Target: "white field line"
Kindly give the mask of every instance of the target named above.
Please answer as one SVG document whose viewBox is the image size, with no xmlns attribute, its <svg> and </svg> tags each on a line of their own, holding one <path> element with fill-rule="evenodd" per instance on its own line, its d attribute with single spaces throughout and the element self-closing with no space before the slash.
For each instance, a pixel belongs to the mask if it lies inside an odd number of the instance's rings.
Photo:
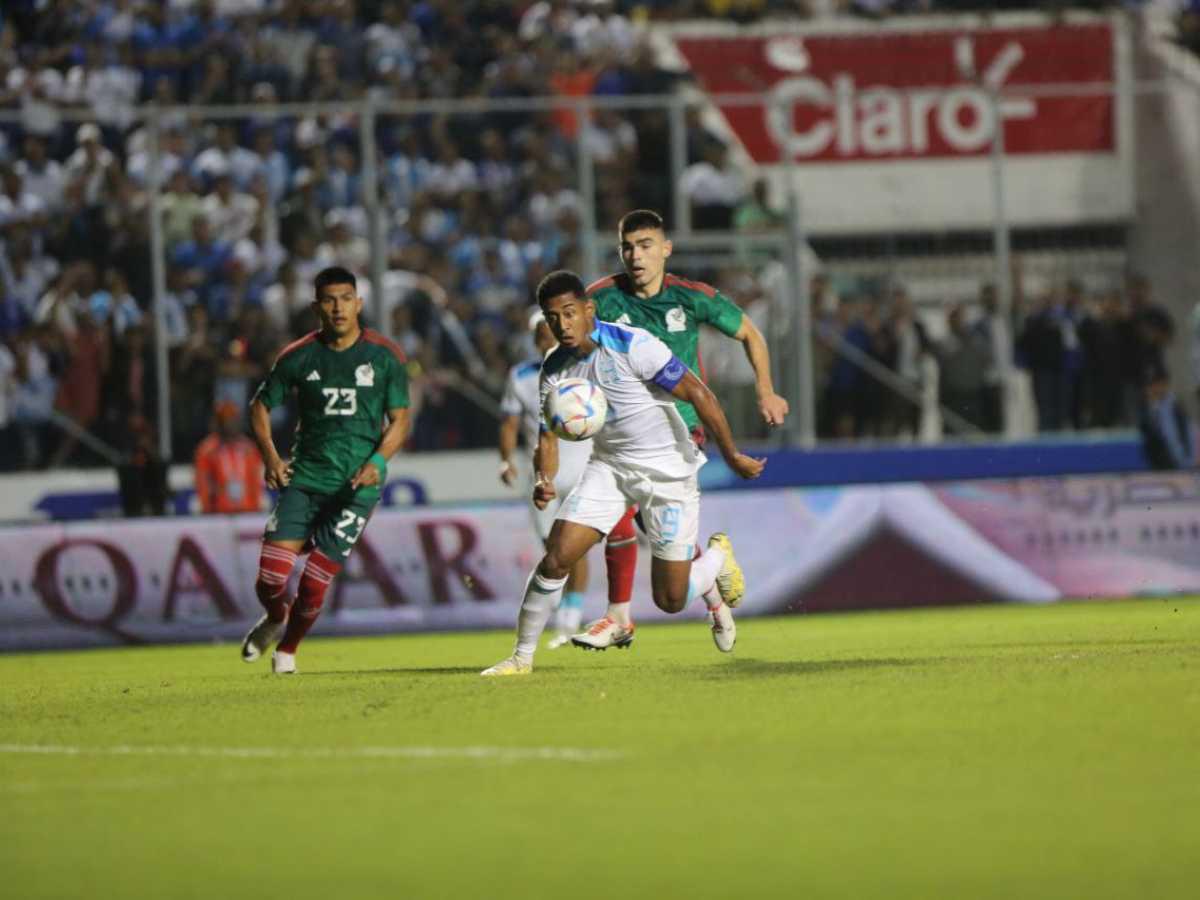
<svg viewBox="0 0 1200 900">
<path fill-rule="evenodd" d="M 464 760 L 487 762 L 554 761 L 579 763 L 606 762 L 624 758 L 627 754 L 614 750 L 561 747 L 494 747 L 490 746 L 448 747 L 422 746 L 338 747 L 291 748 L 287 747 L 226 747 L 171 745 L 124 745 L 88 747 L 84 746 L 29 744 L 0 744 L 0 754 L 18 755 L 215 757 L 237 759 L 317 759 L 350 760 L 373 759 Z"/>
</svg>

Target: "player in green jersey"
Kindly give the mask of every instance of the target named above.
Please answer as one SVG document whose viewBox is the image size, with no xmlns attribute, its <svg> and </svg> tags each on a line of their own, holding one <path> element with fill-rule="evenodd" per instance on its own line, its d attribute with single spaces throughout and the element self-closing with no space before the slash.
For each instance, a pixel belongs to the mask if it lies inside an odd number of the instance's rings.
<svg viewBox="0 0 1200 900">
<path fill-rule="evenodd" d="M 660 214 L 649 210 L 634 210 L 623 216 L 618 226 L 619 248 L 625 272 L 599 280 L 588 288 L 598 319 L 643 328 L 668 345 L 672 352 L 702 378 L 698 347 L 700 325 L 707 324 L 741 343 L 755 374 L 759 408 L 765 422 L 772 426 L 782 424 L 788 412 L 788 402 L 774 391 L 767 343 L 759 330 L 737 305 L 708 284 L 686 280 L 666 272 L 666 263 L 673 249 Z M 609 532 L 605 553 L 610 602 L 605 616 L 589 625 L 573 642 L 578 646 L 595 649 L 626 645 L 632 640 L 634 628 L 629 611 L 637 554 L 632 510 Z M 701 447 L 705 436 L 693 406 L 678 400 L 676 406 Z"/>
<path fill-rule="evenodd" d="M 251 427 L 264 461 L 266 485 L 279 491 L 278 501 L 266 524 L 255 591 L 266 613 L 242 641 L 242 659 L 252 663 L 283 633 L 271 660 L 274 673 L 294 674 L 297 646 L 319 615 L 327 589 L 349 555 L 379 499 L 388 461 L 406 439 L 409 422 L 408 378 L 403 353 L 396 344 L 358 323 L 362 305 L 353 273 L 341 267 L 329 267 L 316 275 L 314 306 L 321 328 L 283 348 L 251 402 Z M 282 459 L 271 438 L 270 411 L 295 394 L 299 409 L 299 422 L 290 461 Z M 286 585 L 298 555 L 311 551 L 301 576 L 294 604 L 286 596 Z"/>
</svg>

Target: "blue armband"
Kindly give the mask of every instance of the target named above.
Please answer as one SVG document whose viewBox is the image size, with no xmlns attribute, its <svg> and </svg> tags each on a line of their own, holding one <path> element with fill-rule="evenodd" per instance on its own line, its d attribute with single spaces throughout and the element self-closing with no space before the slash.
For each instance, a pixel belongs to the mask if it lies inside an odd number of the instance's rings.
<svg viewBox="0 0 1200 900">
<path fill-rule="evenodd" d="M 680 359 L 673 355 L 652 379 L 653 382 L 668 392 L 672 391 L 683 379 L 688 371 L 687 367 Z"/>
</svg>

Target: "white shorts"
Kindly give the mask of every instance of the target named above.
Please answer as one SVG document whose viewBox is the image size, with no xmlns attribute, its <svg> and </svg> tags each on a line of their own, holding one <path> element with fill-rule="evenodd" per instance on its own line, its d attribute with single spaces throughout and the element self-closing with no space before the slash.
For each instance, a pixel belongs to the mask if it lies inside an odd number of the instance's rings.
<svg viewBox="0 0 1200 900">
<path fill-rule="evenodd" d="M 670 561 L 692 561 L 699 530 L 699 506 L 700 494 L 696 474 L 682 479 L 661 479 L 645 472 L 616 470 L 607 463 L 593 459 L 589 461 L 579 483 L 559 509 L 557 518 L 587 526 L 607 534 L 633 504 L 639 507 L 654 557 Z"/>
<path fill-rule="evenodd" d="M 554 481 L 556 497 L 548 503 L 544 510 L 540 510 L 530 501 L 530 508 L 535 530 L 539 537 L 544 543 L 548 537 L 561 506 L 580 480 L 589 458 L 587 454 L 559 453 L 559 469 Z M 531 482 L 528 493 L 532 496 L 533 486 Z"/>
</svg>

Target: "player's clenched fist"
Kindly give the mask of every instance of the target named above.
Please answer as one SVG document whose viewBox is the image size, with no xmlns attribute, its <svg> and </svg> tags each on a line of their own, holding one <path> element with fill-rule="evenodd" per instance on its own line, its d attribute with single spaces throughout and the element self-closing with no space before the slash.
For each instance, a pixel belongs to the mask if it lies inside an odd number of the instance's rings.
<svg viewBox="0 0 1200 900">
<path fill-rule="evenodd" d="M 277 456 L 272 460 L 268 461 L 265 466 L 265 481 L 268 487 L 275 490 L 279 490 L 287 486 L 290 480 L 292 471 L 291 464 Z"/>
<path fill-rule="evenodd" d="M 546 479 L 539 475 L 538 479 L 534 486 L 533 499 L 534 504 L 539 510 L 545 509 L 549 502 L 556 497 L 556 492 L 552 481 Z"/>
<path fill-rule="evenodd" d="M 758 459 L 739 453 L 727 461 L 729 465 L 738 476 L 744 479 L 753 479 L 759 477 L 765 465 L 765 459 Z"/>
<path fill-rule="evenodd" d="M 352 478 L 349 485 L 354 489 L 362 487 L 368 487 L 380 484 L 380 471 L 373 461 L 369 461 L 361 466 Z"/>
<path fill-rule="evenodd" d="M 760 412 L 766 424 L 772 426 L 782 425 L 789 411 L 789 405 L 786 399 L 777 394 L 771 393 L 761 398 L 759 402 Z"/>
</svg>

